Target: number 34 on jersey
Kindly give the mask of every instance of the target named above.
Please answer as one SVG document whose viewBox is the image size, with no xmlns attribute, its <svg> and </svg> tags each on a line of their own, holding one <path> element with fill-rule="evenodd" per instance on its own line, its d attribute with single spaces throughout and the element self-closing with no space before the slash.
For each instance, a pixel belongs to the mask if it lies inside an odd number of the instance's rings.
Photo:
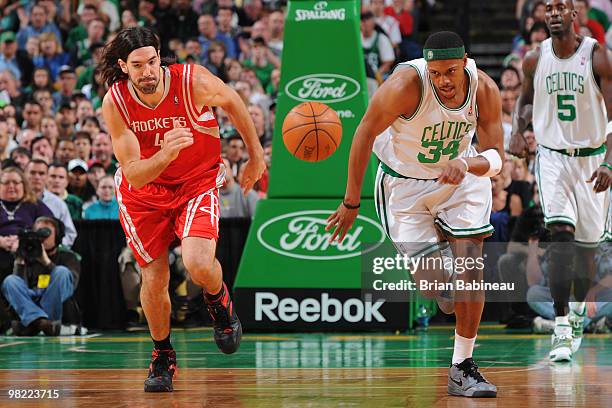
<svg viewBox="0 0 612 408">
<path fill-rule="evenodd" d="M 453 160 L 458 156 L 460 143 L 464 136 L 468 134 L 473 125 L 469 122 L 465 121 L 443 121 L 433 125 L 424 127 L 421 139 L 421 146 L 425 152 L 420 152 L 417 156 L 419 163 L 437 163 L 444 156 L 448 156 L 447 160 Z"/>
</svg>

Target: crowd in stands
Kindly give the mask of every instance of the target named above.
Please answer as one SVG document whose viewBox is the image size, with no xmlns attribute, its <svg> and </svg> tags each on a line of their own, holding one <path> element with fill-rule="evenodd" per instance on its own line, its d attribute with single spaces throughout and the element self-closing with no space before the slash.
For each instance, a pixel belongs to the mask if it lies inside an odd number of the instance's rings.
<svg viewBox="0 0 612 408">
<path fill-rule="evenodd" d="M 405 61 L 422 57 L 422 49 L 418 42 L 419 24 L 425 25 L 424 17 L 429 9 L 435 5 L 435 1 L 431 2 L 416 2 L 412 0 L 362 0 L 360 29 L 361 33 L 369 95 L 371 96 L 377 88 L 387 77 L 392 71 L 397 62 Z"/>
<path fill-rule="evenodd" d="M 73 223 L 79 220 L 118 219 L 119 214 L 113 177 L 118 165 L 101 111 L 101 102 L 108 88 L 102 81 L 98 66 L 105 46 L 121 28 L 140 26 L 152 28 L 160 37 L 162 61 L 201 64 L 236 90 L 247 106 L 266 154 L 266 163 L 270 164 L 272 127 L 280 77 L 280 56 L 283 48 L 284 8 L 287 2 L 252 0 L 243 1 L 223 0 L 144 0 L 140 1 L 118 0 L 0 0 L 0 158 L 2 170 L 0 176 L 0 282 L 12 274 L 21 230 L 33 227 L 38 217 L 55 217 L 65 229 L 62 239 L 62 248 L 69 249 L 78 235 Z M 267 195 L 268 171 L 246 198 L 240 190 L 241 168 L 248 158 L 243 141 L 231 124 L 226 113 L 219 108 L 216 113 L 221 131 L 224 162 L 227 168 L 226 184 L 220 191 L 221 217 L 253 217 L 256 201 Z M 48 333 L 55 333 L 46 322 L 37 320 L 33 327 Z M 49 318 L 58 316 L 47 312 Z"/>
</svg>

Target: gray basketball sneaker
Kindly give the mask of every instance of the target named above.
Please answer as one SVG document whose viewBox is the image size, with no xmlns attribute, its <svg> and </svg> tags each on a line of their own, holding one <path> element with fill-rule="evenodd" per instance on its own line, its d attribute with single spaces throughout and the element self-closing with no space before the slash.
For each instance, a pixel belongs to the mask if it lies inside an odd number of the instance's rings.
<svg viewBox="0 0 612 408">
<path fill-rule="evenodd" d="M 490 383 L 479 373 L 478 368 L 472 358 L 468 358 L 458 364 L 453 364 L 450 366 L 448 380 L 448 393 L 451 395 L 477 398 L 482 397 L 497 397 L 497 390 L 496 386 Z"/>
</svg>

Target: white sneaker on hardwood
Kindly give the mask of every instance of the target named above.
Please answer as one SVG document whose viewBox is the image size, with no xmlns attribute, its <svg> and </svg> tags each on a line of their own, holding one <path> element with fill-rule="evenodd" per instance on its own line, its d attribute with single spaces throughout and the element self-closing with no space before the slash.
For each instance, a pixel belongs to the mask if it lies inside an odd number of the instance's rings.
<svg viewBox="0 0 612 408">
<path fill-rule="evenodd" d="M 568 362 L 572 360 L 572 329 L 571 325 L 559 324 L 556 326 L 551 340 L 552 346 L 549 357 L 552 362 L 559 362 L 566 361 Z"/>
</svg>

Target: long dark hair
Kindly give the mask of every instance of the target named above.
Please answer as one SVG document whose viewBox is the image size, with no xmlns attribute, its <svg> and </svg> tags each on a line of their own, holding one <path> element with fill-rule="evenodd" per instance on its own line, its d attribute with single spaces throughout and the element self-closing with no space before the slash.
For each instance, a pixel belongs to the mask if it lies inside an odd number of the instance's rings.
<svg viewBox="0 0 612 408">
<path fill-rule="evenodd" d="M 139 26 L 122 29 L 113 40 L 104 47 L 103 55 L 100 65 L 103 79 L 109 87 L 116 81 L 127 79 L 128 75 L 123 73 L 117 61 L 120 59 L 126 62 L 129 54 L 136 49 L 144 47 L 153 46 L 158 53 L 160 49 L 160 41 L 156 34 L 149 28 Z"/>
</svg>

